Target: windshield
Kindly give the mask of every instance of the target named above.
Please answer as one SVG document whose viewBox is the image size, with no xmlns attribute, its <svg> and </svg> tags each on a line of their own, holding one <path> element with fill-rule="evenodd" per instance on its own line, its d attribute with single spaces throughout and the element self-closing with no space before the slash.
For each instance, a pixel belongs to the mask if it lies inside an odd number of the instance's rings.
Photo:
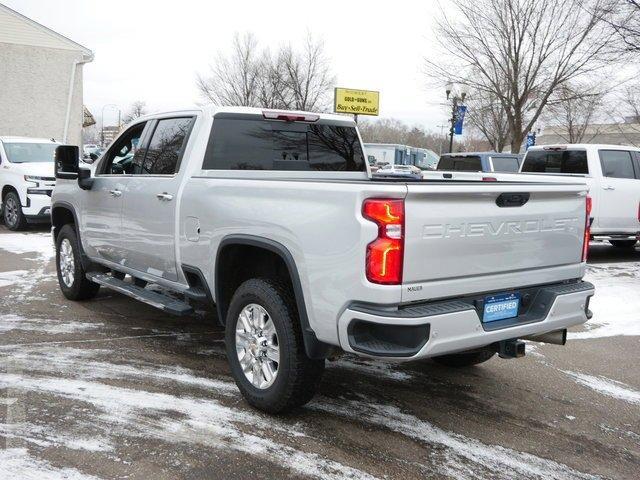
<svg viewBox="0 0 640 480">
<path fill-rule="evenodd" d="M 471 171 L 475 172 L 482 171 L 482 166 L 480 156 L 454 156 L 442 155 L 437 166 L 437 170 L 456 171 Z"/>
<path fill-rule="evenodd" d="M 4 143 L 4 149 L 8 158 L 11 163 L 17 163 L 54 162 L 55 149 L 59 145 L 51 143 Z"/>
<path fill-rule="evenodd" d="M 539 173 L 583 174 L 588 174 L 588 170 L 587 155 L 585 150 L 531 150 L 526 154 L 522 168 L 522 172 Z"/>
</svg>

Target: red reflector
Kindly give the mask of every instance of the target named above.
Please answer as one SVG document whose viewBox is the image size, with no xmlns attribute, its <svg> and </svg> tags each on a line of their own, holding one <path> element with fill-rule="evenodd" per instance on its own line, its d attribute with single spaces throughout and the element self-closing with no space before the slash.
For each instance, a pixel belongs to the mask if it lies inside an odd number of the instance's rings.
<svg viewBox="0 0 640 480">
<path fill-rule="evenodd" d="M 404 239 L 404 201 L 397 199 L 366 199 L 363 204 L 362 213 L 365 218 L 377 224 L 378 228 L 378 237 L 367 246 L 366 259 L 366 277 L 372 283 L 397 285 L 402 283 Z"/>
<path fill-rule="evenodd" d="M 587 196 L 585 202 L 585 209 L 586 215 L 584 235 L 582 253 L 582 263 L 587 261 L 589 247 L 591 219 L 590 216 L 592 209 L 592 198 L 589 196 Z"/>
<path fill-rule="evenodd" d="M 290 112 L 266 111 L 266 109 L 263 113 L 263 117 L 267 119 L 276 120 L 281 120 L 289 122 L 302 121 L 310 122 L 314 122 L 319 119 L 319 115 L 311 114 L 301 114 Z"/>
<path fill-rule="evenodd" d="M 494 177 L 484 177 L 483 176 L 482 181 L 489 182 L 497 182 L 497 179 Z"/>
</svg>

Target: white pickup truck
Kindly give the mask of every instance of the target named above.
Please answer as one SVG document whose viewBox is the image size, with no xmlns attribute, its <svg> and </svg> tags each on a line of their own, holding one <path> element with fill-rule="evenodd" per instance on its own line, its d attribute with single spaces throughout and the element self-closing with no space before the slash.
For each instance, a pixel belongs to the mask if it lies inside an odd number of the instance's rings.
<svg viewBox="0 0 640 480">
<path fill-rule="evenodd" d="M 0 200 L 2 215 L 5 226 L 11 230 L 21 230 L 31 223 L 45 223 L 50 221 L 51 194 L 55 183 L 54 172 L 54 151 L 59 144 L 53 140 L 27 137 L 6 137 L 0 137 Z"/>
<path fill-rule="evenodd" d="M 525 155 L 521 168 L 522 173 L 580 177 L 585 178 L 593 201 L 591 229 L 592 238 L 607 240 L 615 247 L 633 248 L 640 237 L 640 149 L 634 147 L 615 145 L 582 144 L 538 146 L 530 148 Z"/>
<path fill-rule="evenodd" d="M 429 357 L 448 366 L 474 365 L 495 355 L 511 359 L 525 354 L 523 338 L 564 345 L 567 328 L 587 320 L 593 286 L 584 280 L 589 198 L 584 179 L 556 179 L 552 182 L 520 182 L 522 176 L 460 172 L 426 172 L 423 179 L 371 174 L 354 121 L 344 116 L 254 109 L 206 108 L 142 117 L 127 127 L 91 168 L 79 167 L 77 147 L 58 147 L 52 217 L 59 285 L 69 300 L 91 299 L 102 285 L 175 314 L 191 314 L 194 304 L 215 305 L 218 322 L 226 328 L 227 355 L 236 384 L 249 403 L 267 412 L 284 412 L 312 399 L 327 359 L 341 350 L 364 356 L 407 361 Z M 148 283 L 159 284 L 170 296 L 144 286 Z"/>
</svg>

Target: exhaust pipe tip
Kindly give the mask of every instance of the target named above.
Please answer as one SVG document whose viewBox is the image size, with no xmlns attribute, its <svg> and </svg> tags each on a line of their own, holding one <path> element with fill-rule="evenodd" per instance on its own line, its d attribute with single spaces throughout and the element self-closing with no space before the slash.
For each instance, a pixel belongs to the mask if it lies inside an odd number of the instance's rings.
<svg viewBox="0 0 640 480">
<path fill-rule="evenodd" d="M 567 338 L 567 329 L 562 329 L 540 334 L 523 337 L 522 339 L 536 342 L 552 344 L 565 346 Z"/>
</svg>

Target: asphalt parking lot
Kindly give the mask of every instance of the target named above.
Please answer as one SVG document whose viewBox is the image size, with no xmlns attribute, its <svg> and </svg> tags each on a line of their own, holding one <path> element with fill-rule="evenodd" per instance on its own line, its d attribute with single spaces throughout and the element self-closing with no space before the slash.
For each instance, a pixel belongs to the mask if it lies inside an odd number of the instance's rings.
<svg viewBox="0 0 640 480">
<path fill-rule="evenodd" d="M 345 357 L 328 364 L 319 395 L 304 409 L 284 417 L 269 417 L 248 407 L 233 383 L 224 356 L 221 329 L 205 316 L 178 319 L 104 289 L 95 301 L 70 303 L 58 291 L 51 240 L 46 228 L 14 234 L 0 226 L 0 478 L 140 479 L 295 478 L 536 478 L 553 479 L 591 478 L 640 479 L 640 251 L 620 251 L 601 243 L 592 246 L 588 278 L 598 288 L 591 305 L 595 317 L 586 325 L 572 330 L 566 347 L 529 343 L 527 357 L 516 360 L 493 359 L 479 366 L 455 371 L 429 362 L 396 365 Z"/>
</svg>

